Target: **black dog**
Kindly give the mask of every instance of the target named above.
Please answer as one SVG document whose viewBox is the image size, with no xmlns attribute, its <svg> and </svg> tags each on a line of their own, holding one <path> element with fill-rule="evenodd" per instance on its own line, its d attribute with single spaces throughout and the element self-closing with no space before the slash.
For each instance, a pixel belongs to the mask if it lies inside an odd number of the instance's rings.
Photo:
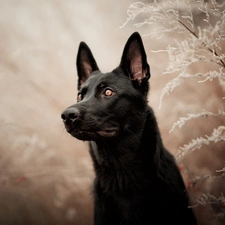
<svg viewBox="0 0 225 225">
<path fill-rule="evenodd" d="M 142 41 L 140 35 L 136 32 L 131 35 L 125 46 L 120 65 L 110 73 L 101 73 L 91 52 L 85 43 L 81 42 L 79 48 L 77 59 L 78 81 L 78 102 L 65 110 L 61 115 L 67 131 L 73 136 L 81 140 L 88 140 L 90 144 L 90 153 L 93 160 L 96 177 L 94 185 L 94 192 L 95 210 L 94 217 L 95 225 L 192 225 L 197 223 L 190 207 L 187 195 L 183 181 L 172 155 L 164 148 L 154 113 L 147 103 L 148 81 L 150 77 L 150 71 Z"/>
</svg>

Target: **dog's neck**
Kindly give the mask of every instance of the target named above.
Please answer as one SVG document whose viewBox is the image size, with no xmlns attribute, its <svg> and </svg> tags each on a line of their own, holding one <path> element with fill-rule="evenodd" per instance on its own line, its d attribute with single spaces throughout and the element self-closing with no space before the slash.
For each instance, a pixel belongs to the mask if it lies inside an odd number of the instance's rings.
<svg viewBox="0 0 225 225">
<path fill-rule="evenodd" d="M 102 142 L 90 142 L 90 153 L 92 157 L 97 178 L 103 175 L 103 176 L 114 177 L 117 183 L 121 178 L 122 180 L 123 174 L 127 175 L 123 177 L 131 177 L 131 174 L 135 179 L 135 174 L 142 175 L 140 174 L 150 173 L 155 176 L 151 179 L 155 179 L 156 170 L 158 169 L 158 161 L 159 154 L 163 154 L 163 145 L 161 140 L 160 135 L 154 115 L 150 107 L 149 108 L 143 128 L 139 133 L 129 133 L 129 136 L 121 140 L 114 140 Z M 139 176 L 137 179 L 138 180 L 142 179 Z M 148 127 L 151 127 L 151 129 L 147 130 Z M 155 127 L 155 130 L 152 129 Z"/>
<path fill-rule="evenodd" d="M 118 164 L 119 169 L 122 165 L 131 163 L 136 156 L 139 155 L 139 149 L 141 148 L 141 144 L 137 142 L 134 142 L 134 138 L 131 137 L 125 141 L 120 140 L 120 141 L 116 140 L 118 141 L 97 142 L 91 141 L 90 143 L 90 147 L 91 155 L 95 164 L 99 165 L 97 166 L 109 167 L 113 166 L 114 169 Z M 135 136 L 135 139 L 139 140 L 138 137 Z"/>
</svg>

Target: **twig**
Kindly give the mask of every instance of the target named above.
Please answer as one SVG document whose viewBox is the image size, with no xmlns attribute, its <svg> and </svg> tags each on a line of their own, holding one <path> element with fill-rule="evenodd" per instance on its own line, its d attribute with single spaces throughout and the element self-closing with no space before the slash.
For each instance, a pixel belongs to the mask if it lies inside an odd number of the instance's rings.
<svg viewBox="0 0 225 225">
<path fill-rule="evenodd" d="M 199 40 L 200 40 L 202 44 L 206 47 L 207 50 L 214 54 L 215 54 L 215 56 L 219 57 L 219 56 L 216 51 L 217 50 L 212 50 L 211 48 L 207 47 L 207 46 L 204 42 L 199 39 L 198 35 L 194 32 L 185 24 L 180 20 L 178 18 L 178 22 L 186 29 L 195 37 Z M 225 64 L 222 59 L 219 59 L 220 63 L 217 62 L 215 63 L 225 68 Z"/>
</svg>

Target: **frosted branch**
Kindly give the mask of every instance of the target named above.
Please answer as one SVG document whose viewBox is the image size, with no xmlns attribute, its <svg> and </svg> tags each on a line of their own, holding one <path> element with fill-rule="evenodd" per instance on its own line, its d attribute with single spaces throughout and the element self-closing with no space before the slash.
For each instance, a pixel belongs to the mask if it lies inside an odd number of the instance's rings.
<svg viewBox="0 0 225 225">
<path fill-rule="evenodd" d="M 197 204 L 194 206 L 193 207 L 200 205 L 216 204 L 225 205 L 225 198 L 222 192 L 221 195 L 222 196 L 217 197 L 209 193 L 205 194 L 202 194 L 202 196 L 196 199 Z"/>
<path fill-rule="evenodd" d="M 225 172 L 225 165 L 222 169 L 218 170 L 216 170 L 216 172 L 221 173 L 221 172 Z"/>
<path fill-rule="evenodd" d="M 180 117 L 179 120 L 174 123 L 170 131 L 168 132 L 170 133 L 177 127 L 181 128 L 186 122 L 190 120 L 195 119 L 202 117 L 215 116 L 213 117 L 221 116 L 225 116 L 225 111 L 223 111 L 219 110 L 218 113 L 214 113 L 206 110 L 201 111 L 203 112 L 195 113 L 187 114 L 187 117 Z"/>
<path fill-rule="evenodd" d="M 209 136 L 205 135 L 205 137 L 200 137 L 196 139 L 193 139 L 190 143 L 185 145 L 182 147 L 180 147 L 178 152 L 176 156 L 177 160 L 181 159 L 184 155 L 190 152 L 192 152 L 196 150 L 196 149 L 200 149 L 202 146 L 203 145 L 208 145 L 213 142 L 214 143 L 220 142 L 225 140 L 225 126 L 220 126 L 212 131 L 214 132 Z"/>
<path fill-rule="evenodd" d="M 160 109 L 162 105 L 162 101 L 165 95 L 169 95 L 169 93 L 170 93 L 178 86 L 183 82 L 183 80 L 188 78 L 192 77 L 192 78 L 200 76 L 198 75 L 200 74 L 191 75 L 187 73 L 183 72 L 185 73 L 182 73 L 178 76 L 170 81 L 170 82 L 166 84 L 166 86 L 162 89 L 159 102 L 159 107 Z"/>
<path fill-rule="evenodd" d="M 205 74 L 201 74 L 201 76 L 205 76 L 206 78 L 203 80 L 197 82 L 201 83 L 204 82 L 208 80 L 212 81 L 213 79 L 218 78 L 223 80 L 224 78 L 225 80 L 225 72 L 224 74 L 222 66 L 219 70 L 219 71 L 214 70 L 206 72 Z"/>
<path fill-rule="evenodd" d="M 148 11 L 148 5 L 142 2 L 138 2 L 131 4 L 127 10 L 127 13 L 128 17 L 125 23 L 121 26 L 119 27 L 122 28 L 127 25 L 128 22 L 135 19 L 138 15 L 147 11 Z"/>
<path fill-rule="evenodd" d="M 198 83 L 202 83 L 208 81 L 208 80 L 211 81 L 214 79 L 219 79 L 219 81 L 223 81 L 225 80 L 225 71 L 224 73 L 222 66 L 218 71 L 216 70 L 211 70 L 207 72 L 203 73 L 189 74 L 185 72 L 182 72 L 176 77 L 167 83 L 161 92 L 159 104 L 159 108 L 161 108 L 162 102 L 163 99 L 165 95 L 169 95 L 174 89 L 182 83 L 185 79 L 190 78 L 206 77 L 204 78 L 206 79 L 198 81 Z M 195 59 L 197 62 L 197 57 L 196 59 L 192 58 L 192 62 L 188 62 L 190 63 L 194 62 Z M 221 82 L 220 85 L 225 87 L 225 83 L 223 83 Z M 198 55 L 199 61 L 201 56 L 199 56 Z"/>
<path fill-rule="evenodd" d="M 221 179 L 225 178 L 225 173 L 223 173 L 219 175 L 211 174 L 206 174 L 202 176 L 199 176 L 194 179 L 190 181 L 190 186 L 189 184 L 188 188 L 192 188 L 197 184 L 202 181 L 203 181 L 207 179 Z"/>
</svg>

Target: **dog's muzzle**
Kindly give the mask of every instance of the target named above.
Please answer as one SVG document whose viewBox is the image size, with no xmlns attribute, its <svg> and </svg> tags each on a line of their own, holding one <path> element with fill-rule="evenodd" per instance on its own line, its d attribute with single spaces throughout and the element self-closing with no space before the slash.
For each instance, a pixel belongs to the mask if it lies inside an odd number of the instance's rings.
<svg viewBox="0 0 225 225">
<path fill-rule="evenodd" d="M 65 127 L 68 133 L 77 138 L 83 140 L 92 140 L 96 138 L 97 137 L 108 138 L 112 138 L 118 135 L 118 128 L 114 126 L 107 126 L 103 128 L 98 126 L 97 126 L 96 122 L 93 122 L 90 117 L 85 119 L 83 117 L 78 109 L 74 107 L 68 107 L 61 115 L 61 117 L 65 125 Z"/>
</svg>

